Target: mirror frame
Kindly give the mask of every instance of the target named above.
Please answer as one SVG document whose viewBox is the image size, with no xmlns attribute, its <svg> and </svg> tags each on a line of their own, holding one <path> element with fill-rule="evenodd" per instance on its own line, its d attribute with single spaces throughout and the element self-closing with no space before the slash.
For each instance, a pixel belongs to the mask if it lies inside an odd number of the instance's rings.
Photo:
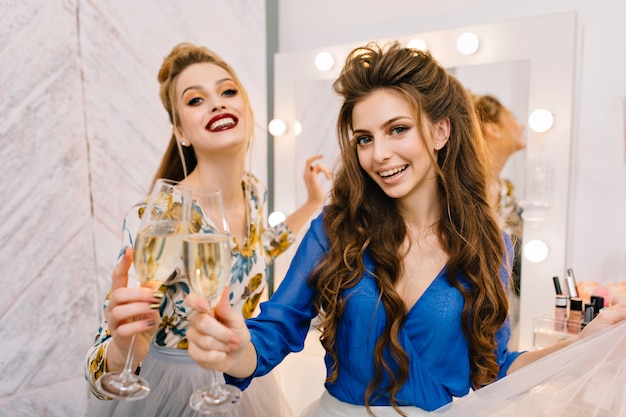
<svg viewBox="0 0 626 417">
<path fill-rule="evenodd" d="M 525 60 L 529 62 L 528 114 L 539 107 L 549 109 L 554 116 L 554 126 L 545 133 L 537 133 L 527 128 L 527 160 L 541 150 L 553 170 L 552 196 L 547 220 L 540 223 L 525 222 L 523 240 L 542 239 L 549 247 L 549 255 L 542 263 L 532 263 L 523 257 L 518 349 L 527 350 L 532 348 L 534 319 L 538 314 L 552 313 L 554 305 L 553 276 L 563 277 L 567 268 L 568 210 L 570 183 L 570 168 L 576 64 L 578 29 L 576 12 L 568 12 L 503 22 L 412 34 L 398 37 L 378 39 L 379 44 L 397 40 L 406 45 L 412 39 L 419 38 L 425 41 L 434 57 L 447 68 Z M 296 119 L 296 86 L 301 81 L 336 79 L 346 56 L 352 49 L 372 40 L 359 43 L 336 45 L 299 52 L 277 53 L 274 58 L 274 117 L 287 122 L 287 133 L 274 138 L 274 167 L 267 167 L 274 172 L 273 194 L 275 210 L 290 214 L 296 207 L 297 181 L 301 181 L 301 167 L 295 165 L 296 139 L 293 129 Z M 482 42 L 477 52 L 472 55 L 463 55 L 456 50 L 456 39 L 465 32 L 474 32 Z M 317 70 L 314 65 L 315 55 L 325 51 L 335 56 L 335 65 L 331 70 L 324 72 Z M 286 272 L 291 256 L 276 258 L 274 271 L 278 284 Z M 518 190 L 518 200 L 524 198 Z"/>
</svg>

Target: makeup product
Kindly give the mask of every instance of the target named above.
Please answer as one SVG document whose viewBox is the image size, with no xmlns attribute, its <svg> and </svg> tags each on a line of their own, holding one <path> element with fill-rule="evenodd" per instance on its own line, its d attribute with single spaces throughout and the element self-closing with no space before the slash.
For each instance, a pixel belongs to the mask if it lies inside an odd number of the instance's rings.
<svg viewBox="0 0 626 417">
<path fill-rule="evenodd" d="M 578 293 L 576 286 L 576 282 L 573 271 L 570 267 L 568 270 L 567 268 L 567 275 L 565 279 L 567 285 L 568 291 L 570 298 L 576 298 L 579 296 Z"/>
<path fill-rule="evenodd" d="M 557 276 L 553 276 L 553 281 L 556 295 L 563 295 L 562 289 L 560 284 L 559 277 Z"/>
<path fill-rule="evenodd" d="M 592 295 L 590 298 L 590 302 L 592 306 L 593 304 L 594 310 L 594 318 L 604 307 L 604 299 L 602 296 L 596 295 Z"/>
<path fill-rule="evenodd" d="M 554 330 L 562 332 L 566 332 L 567 328 L 567 321 L 568 315 L 567 308 L 567 304 L 568 298 L 564 295 L 556 295 L 555 299 L 554 320 Z"/>
<path fill-rule="evenodd" d="M 594 309 L 595 311 L 594 305 L 590 304 L 585 304 L 584 307 L 583 320 L 581 324 L 581 330 L 590 322 L 592 321 L 595 316 Z"/>
<path fill-rule="evenodd" d="M 577 334 L 580 332 L 581 326 L 583 319 L 583 303 L 582 299 L 575 297 L 570 298 L 570 307 L 568 316 L 567 321 L 567 332 L 571 334 Z"/>
</svg>

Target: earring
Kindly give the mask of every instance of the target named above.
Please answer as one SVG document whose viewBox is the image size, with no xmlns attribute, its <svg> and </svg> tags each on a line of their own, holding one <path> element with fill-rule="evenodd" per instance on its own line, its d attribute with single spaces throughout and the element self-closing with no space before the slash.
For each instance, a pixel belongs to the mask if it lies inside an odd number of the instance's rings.
<svg viewBox="0 0 626 417">
<path fill-rule="evenodd" d="M 439 149 L 440 148 L 440 144 L 438 143 L 435 144 L 435 149 Z"/>
<path fill-rule="evenodd" d="M 181 140 L 180 144 L 183 146 L 187 146 L 187 144 L 185 140 Z"/>
</svg>

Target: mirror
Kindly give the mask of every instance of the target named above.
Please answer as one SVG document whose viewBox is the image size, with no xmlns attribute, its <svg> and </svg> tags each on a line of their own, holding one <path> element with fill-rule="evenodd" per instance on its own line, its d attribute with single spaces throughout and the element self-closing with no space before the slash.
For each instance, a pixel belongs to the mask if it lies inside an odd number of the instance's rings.
<svg viewBox="0 0 626 417">
<path fill-rule="evenodd" d="M 524 137 L 527 138 L 527 133 L 529 77 L 529 60 L 459 67 L 450 70 L 472 93 L 480 95 L 489 94 L 495 97 L 513 113 L 519 123 L 524 126 Z M 502 177 L 511 180 L 515 187 L 515 193 L 520 201 L 524 192 L 526 157 L 526 150 L 520 150 L 511 155 L 501 173 Z"/>
<path fill-rule="evenodd" d="M 476 93 L 494 93 L 527 126 L 526 116 L 539 107 L 549 109 L 554 116 L 554 125 L 548 132 L 537 133 L 525 128 L 527 151 L 520 151 L 507 165 L 507 172 L 517 184 L 523 184 L 524 172 L 529 160 L 541 150 L 553 169 L 552 191 L 548 218 L 540 223 L 525 222 L 524 241 L 539 239 L 547 244 L 550 253 L 543 262 L 533 263 L 523 258 L 518 349 L 532 349 L 534 316 L 553 311 L 554 300 L 553 275 L 564 276 L 566 253 L 570 151 L 577 28 L 576 13 L 570 12 L 546 16 L 432 32 L 411 34 L 406 36 L 377 40 L 382 43 L 396 39 L 405 44 L 417 37 L 425 41 L 433 56 Z M 324 164 L 333 165 L 336 154 L 335 124 L 339 102 L 330 89 L 347 54 L 354 48 L 372 39 L 355 44 L 337 45 L 306 51 L 275 55 L 275 117 L 287 122 L 288 132 L 274 139 L 274 183 L 274 209 L 289 213 L 305 198 L 301 170 L 307 157 L 320 153 L 325 155 Z M 456 48 L 457 39 L 467 31 L 478 35 L 480 44 L 475 54 L 463 55 Z M 331 53 L 336 62 L 330 70 L 322 72 L 315 68 L 315 56 L 321 52 Z M 276 259 L 275 274 L 277 284 L 284 275 L 290 262 L 289 255 Z M 523 199 L 523 186 L 518 186 L 518 199 Z M 302 129 L 299 135 L 294 134 L 299 123 Z"/>
<path fill-rule="evenodd" d="M 340 105 L 340 100 L 332 90 L 333 79 L 305 80 L 296 83 L 295 104 L 295 120 L 298 124 L 296 135 L 296 166 L 304 166 L 306 159 L 312 155 L 320 154 L 324 155 L 322 162 L 331 168 L 339 154 L 336 144 L 335 125 Z M 453 74 L 470 90 L 476 94 L 492 94 L 511 110 L 521 124 L 527 119 L 528 105 L 528 61 L 509 62 L 461 67 L 447 69 Z M 525 151 L 519 151 L 510 157 L 503 171 L 503 177 L 512 180 L 518 193 L 523 192 L 525 175 Z M 303 182 L 297 182 L 296 187 L 296 206 L 304 203 L 307 197 L 306 188 Z M 325 190 L 330 191 L 331 181 L 324 181 Z"/>
</svg>

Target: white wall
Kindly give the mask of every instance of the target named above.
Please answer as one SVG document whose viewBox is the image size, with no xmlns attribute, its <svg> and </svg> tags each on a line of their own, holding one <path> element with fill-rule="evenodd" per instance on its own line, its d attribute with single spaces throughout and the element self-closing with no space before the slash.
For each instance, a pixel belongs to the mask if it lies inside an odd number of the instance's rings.
<svg viewBox="0 0 626 417">
<path fill-rule="evenodd" d="M 266 53 L 264 0 L 204 1 L 127 0 L 95 1 L 85 0 L 27 1 L 0 0 L 0 196 L 0 267 L 2 287 L 0 305 L 0 416 L 85 416 L 87 391 L 83 375 L 83 358 L 100 324 L 101 306 L 121 244 L 121 226 L 124 212 L 146 192 L 172 131 L 159 99 L 156 75 L 163 59 L 177 42 L 190 41 L 213 48 L 234 67 L 249 93 L 256 115 L 257 138 L 253 170 L 262 178 L 266 178 Z"/>
</svg>

